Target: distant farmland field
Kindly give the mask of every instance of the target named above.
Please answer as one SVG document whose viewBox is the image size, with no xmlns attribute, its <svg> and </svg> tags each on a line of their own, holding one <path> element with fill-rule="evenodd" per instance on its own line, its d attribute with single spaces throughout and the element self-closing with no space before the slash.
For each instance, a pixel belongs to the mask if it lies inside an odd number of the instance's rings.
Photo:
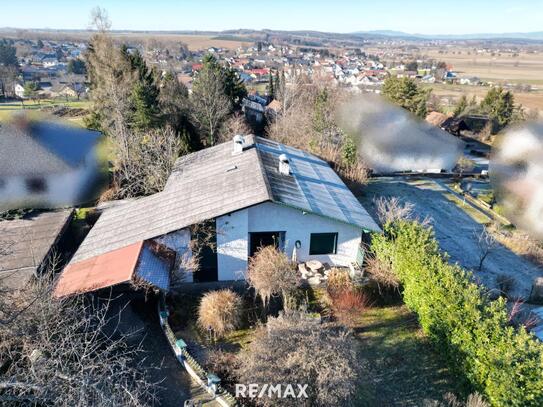
<svg viewBox="0 0 543 407">
<path fill-rule="evenodd" d="M 170 32 L 148 32 L 112 31 L 111 34 L 118 42 L 140 42 L 144 44 L 155 43 L 158 45 L 168 45 L 184 43 L 192 50 L 206 49 L 212 47 L 232 49 L 252 44 L 255 40 L 238 35 L 221 35 L 216 33 L 194 34 L 189 34 Z M 0 29 L 0 37 L 12 38 L 16 39 L 21 38 L 58 40 L 59 41 L 69 40 L 80 41 L 88 41 L 93 34 L 91 31 L 73 31 L 51 30 L 45 31 L 33 30 L 18 32 L 3 32 Z"/>
<path fill-rule="evenodd" d="M 118 39 L 128 38 L 141 41 L 152 40 L 159 42 L 170 43 L 172 42 L 185 43 L 191 51 L 206 49 L 212 47 L 232 49 L 235 49 L 241 46 L 245 46 L 250 45 L 253 41 L 248 38 L 244 41 L 239 37 L 229 37 L 209 35 L 193 35 L 166 33 L 151 33 L 147 34 L 143 33 L 114 33 L 113 36 Z"/>
<path fill-rule="evenodd" d="M 460 85 L 438 84 L 425 84 L 422 86 L 432 88 L 432 93 L 442 98 L 447 98 L 451 101 L 451 105 L 446 107 L 452 108 L 457 100 L 463 95 L 465 95 L 470 99 L 475 95 L 478 101 L 482 100 L 490 87 Z M 543 118 L 543 88 L 542 90 L 530 92 L 522 92 L 514 90 L 515 102 L 522 104 L 525 108 L 538 110 L 541 118 Z"/>
<path fill-rule="evenodd" d="M 454 48 L 441 53 L 436 49 L 424 50 L 423 53 L 429 57 L 440 61 L 444 61 L 463 76 L 476 76 L 486 81 L 519 83 L 537 85 L 543 86 L 543 52 L 533 53 L 525 53 L 514 54 L 510 52 L 495 52 L 494 55 L 488 52 L 480 53 L 473 49 L 461 48 Z"/>
</svg>

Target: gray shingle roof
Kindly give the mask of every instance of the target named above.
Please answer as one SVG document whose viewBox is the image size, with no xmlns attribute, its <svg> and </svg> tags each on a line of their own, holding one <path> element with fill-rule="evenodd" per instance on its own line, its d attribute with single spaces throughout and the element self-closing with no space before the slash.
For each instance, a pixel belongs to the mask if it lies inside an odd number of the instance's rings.
<svg viewBox="0 0 543 407">
<path fill-rule="evenodd" d="M 180 158 L 165 188 L 162 192 L 105 210 L 74 256 L 71 262 L 77 262 L 140 241 L 152 238 L 231 212 L 269 200 L 270 198 L 256 149 L 249 149 L 238 155 L 232 155 L 232 143 L 224 143 Z"/>
<path fill-rule="evenodd" d="M 380 230 L 374 221 L 327 163 L 315 156 L 265 139 L 245 136 L 245 150 L 241 154 L 233 155 L 233 142 L 228 142 L 179 158 L 164 190 L 159 193 L 106 209 L 88 235 L 72 259 L 71 264 L 141 241 L 157 237 L 194 224 L 267 201 L 272 201 L 371 230 Z M 292 170 L 292 176 L 281 175 L 278 171 L 278 156 L 284 152 L 289 158 Z"/>
<path fill-rule="evenodd" d="M 0 221 L 0 285 L 17 286 L 23 285 L 36 271 L 44 261 L 52 247 L 55 243 L 71 218 L 72 209 L 44 212 L 33 212 L 20 219 Z"/>
</svg>

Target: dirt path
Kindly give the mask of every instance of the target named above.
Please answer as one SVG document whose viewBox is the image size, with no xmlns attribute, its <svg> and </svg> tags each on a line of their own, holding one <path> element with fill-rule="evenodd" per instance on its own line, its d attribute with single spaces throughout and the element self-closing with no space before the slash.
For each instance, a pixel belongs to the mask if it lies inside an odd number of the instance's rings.
<svg viewBox="0 0 543 407">
<path fill-rule="evenodd" d="M 436 181 L 430 179 L 418 180 L 399 178 L 380 178 L 372 181 L 364 190 L 364 195 L 359 198 L 368 211 L 374 214 L 375 209 L 372 201 L 374 197 L 386 196 L 384 197 L 396 196 L 415 205 L 416 214 L 421 218 L 430 217 L 432 221 L 436 236 L 442 250 L 448 253 L 452 262 L 457 262 L 465 268 L 473 271 L 476 279 L 489 288 L 496 288 L 498 275 L 506 275 L 514 280 L 513 286 L 510 291 L 510 295 L 528 298 L 534 278 L 543 276 L 543 269 L 499 244 L 485 259 L 482 270 L 478 270 L 480 252 L 477 243 L 477 236 L 481 231 L 484 223 L 491 221 L 484 213 L 463 202 Z"/>
<path fill-rule="evenodd" d="M 146 353 L 148 366 L 159 368 L 151 369 L 152 378 L 153 382 L 159 383 L 160 388 L 158 393 L 159 403 L 158 405 L 164 407 L 182 407 L 185 401 L 190 399 L 201 402 L 201 407 L 218 407 L 219 405 L 216 401 L 195 382 L 191 379 L 189 375 L 180 364 L 174 355 L 160 327 L 156 310 L 156 305 L 152 300 L 144 304 L 135 304 L 134 308 L 137 314 L 142 320 L 145 326 L 145 330 L 146 334 L 143 342 L 143 346 Z"/>
</svg>

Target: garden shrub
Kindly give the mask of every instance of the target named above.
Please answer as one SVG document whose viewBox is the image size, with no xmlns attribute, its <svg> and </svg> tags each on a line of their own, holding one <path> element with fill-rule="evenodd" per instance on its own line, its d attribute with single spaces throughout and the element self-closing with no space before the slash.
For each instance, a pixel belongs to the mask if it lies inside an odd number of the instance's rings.
<svg viewBox="0 0 543 407">
<path fill-rule="evenodd" d="M 328 292 L 332 295 L 336 292 L 341 292 L 352 289 L 353 285 L 351 277 L 346 269 L 333 268 L 330 272 L 328 276 L 327 286 Z"/>
<path fill-rule="evenodd" d="M 220 338 L 236 329 L 240 324 L 242 313 L 242 298 L 236 293 L 228 288 L 220 290 L 207 292 L 202 298 L 198 310 L 198 326 L 203 330 L 212 330 L 215 339 Z"/>
<path fill-rule="evenodd" d="M 307 385 L 307 398 L 296 398 L 290 397 L 278 399 L 276 394 L 267 394 L 247 401 L 249 405 L 266 406 L 336 406 L 351 405 L 358 390 L 361 370 L 357 356 L 357 343 L 350 332 L 340 327 L 323 324 L 308 314 L 288 310 L 275 317 L 270 317 L 266 325 L 258 328 L 250 344 L 240 355 L 240 365 L 237 371 L 237 383 L 248 385 L 252 383 L 261 385 Z"/>
<path fill-rule="evenodd" d="M 283 299 L 285 308 L 288 304 L 288 296 L 293 292 L 297 285 L 298 281 L 298 273 L 295 265 L 288 257 L 285 253 L 277 249 L 273 246 L 267 246 L 259 249 L 255 255 L 250 258 L 246 280 L 250 287 L 254 288 L 257 294 L 260 296 L 265 308 L 269 303 L 271 298 L 280 295 Z"/>
<path fill-rule="evenodd" d="M 331 293 L 332 305 L 332 311 L 335 317 L 342 324 L 346 326 L 355 326 L 364 311 L 368 306 L 368 301 L 362 290 L 353 287 L 340 291 L 335 291 Z"/>
<path fill-rule="evenodd" d="M 543 345 L 522 327 L 516 328 L 511 325 L 504 298 L 491 301 L 473 281 L 470 274 L 457 265 L 449 264 L 446 256 L 440 253 L 432 230 L 408 219 L 385 225 L 385 235 L 374 235 L 372 247 L 376 257 L 385 264 L 389 264 L 398 277 L 403 287 L 403 297 L 407 306 L 417 314 L 423 330 L 443 353 L 454 371 L 465 378 L 472 388 L 485 396 L 492 406 L 543 406 Z"/>
</svg>

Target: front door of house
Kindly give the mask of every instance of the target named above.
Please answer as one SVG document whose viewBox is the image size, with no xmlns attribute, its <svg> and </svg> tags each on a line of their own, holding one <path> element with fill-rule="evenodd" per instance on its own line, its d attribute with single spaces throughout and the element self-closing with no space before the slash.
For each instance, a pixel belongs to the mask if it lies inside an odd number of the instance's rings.
<svg viewBox="0 0 543 407">
<path fill-rule="evenodd" d="M 199 266 L 193 274 L 193 282 L 213 282 L 218 281 L 218 270 L 216 234 L 216 223 L 214 219 L 203 224 L 198 228 L 196 234 L 192 237 L 197 239 L 199 248 Z"/>
<path fill-rule="evenodd" d="M 254 232 L 250 233 L 250 256 L 252 256 L 262 247 L 269 246 L 273 246 L 281 250 L 284 250 L 285 232 L 283 231 L 272 231 L 268 232 Z"/>
</svg>

